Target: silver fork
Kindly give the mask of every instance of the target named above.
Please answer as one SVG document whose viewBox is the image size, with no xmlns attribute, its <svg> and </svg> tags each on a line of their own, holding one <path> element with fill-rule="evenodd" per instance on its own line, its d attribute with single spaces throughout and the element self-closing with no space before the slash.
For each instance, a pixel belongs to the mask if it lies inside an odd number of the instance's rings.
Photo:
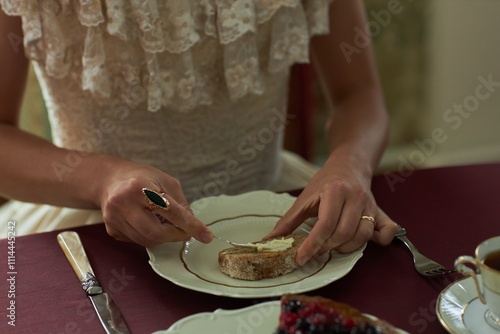
<svg viewBox="0 0 500 334">
<path fill-rule="evenodd" d="M 448 274 L 455 272 L 455 270 L 450 270 L 446 268 L 440 264 L 428 258 L 419 252 L 417 249 L 406 236 L 406 231 L 403 227 L 398 224 L 398 230 L 395 237 L 404 243 L 408 248 L 412 254 L 415 268 L 421 275 L 428 276 L 436 276 Z"/>
</svg>

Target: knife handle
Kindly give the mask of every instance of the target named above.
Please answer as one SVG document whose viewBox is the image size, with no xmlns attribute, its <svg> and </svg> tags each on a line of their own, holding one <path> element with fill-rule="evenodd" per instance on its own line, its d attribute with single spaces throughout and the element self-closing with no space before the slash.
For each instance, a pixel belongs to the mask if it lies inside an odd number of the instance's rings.
<svg viewBox="0 0 500 334">
<path fill-rule="evenodd" d="M 66 231 L 58 234 L 57 237 L 58 242 L 62 249 L 75 272 L 80 281 L 83 281 L 87 272 L 95 276 L 79 236 L 76 232 L 72 231 Z"/>
</svg>

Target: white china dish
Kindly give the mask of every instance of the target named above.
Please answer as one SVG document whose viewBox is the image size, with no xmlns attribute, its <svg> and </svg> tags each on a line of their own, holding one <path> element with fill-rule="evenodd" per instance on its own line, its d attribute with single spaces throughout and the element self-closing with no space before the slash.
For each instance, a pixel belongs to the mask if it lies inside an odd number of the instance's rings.
<svg viewBox="0 0 500 334">
<path fill-rule="evenodd" d="M 436 306 L 436 313 L 441 323 L 449 333 L 458 334 L 500 334 L 500 333 L 488 325 L 484 317 L 487 307 L 479 301 L 476 288 L 472 278 L 468 277 L 452 283 L 439 294 Z M 481 275 L 477 275 L 479 281 L 481 281 Z"/>
<path fill-rule="evenodd" d="M 180 286 L 197 291 L 216 295 L 241 298 L 259 298 L 280 296 L 285 293 L 299 293 L 313 290 L 325 286 L 346 275 L 360 258 L 365 246 L 349 254 L 325 254 L 318 260 L 313 261 L 287 275 L 276 278 L 257 281 L 244 281 L 231 278 L 220 272 L 218 265 L 218 252 L 228 245 L 217 239 L 206 245 L 194 240 L 188 242 L 168 243 L 147 250 L 150 258 L 150 265 L 160 276 Z M 210 197 L 194 202 L 191 206 L 195 215 L 209 226 L 215 234 L 236 242 L 250 242 L 259 240 L 270 231 L 278 220 L 292 205 L 296 198 L 286 194 L 278 194 L 267 191 L 255 191 L 239 195 Z M 308 233 L 312 221 L 297 228 L 296 233 Z"/>
<path fill-rule="evenodd" d="M 206 334 L 224 334 L 235 333 L 258 334 L 272 334 L 277 328 L 280 310 L 280 301 L 268 301 L 244 308 L 233 310 L 228 310 L 218 309 L 213 312 L 207 312 L 195 314 L 184 318 L 173 324 L 168 330 L 158 331 L 152 334 L 189 334 L 202 332 Z M 399 334 L 409 334 L 405 331 L 398 329 Z M 377 318 L 371 315 L 365 314 L 365 315 L 375 319 Z"/>
</svg>

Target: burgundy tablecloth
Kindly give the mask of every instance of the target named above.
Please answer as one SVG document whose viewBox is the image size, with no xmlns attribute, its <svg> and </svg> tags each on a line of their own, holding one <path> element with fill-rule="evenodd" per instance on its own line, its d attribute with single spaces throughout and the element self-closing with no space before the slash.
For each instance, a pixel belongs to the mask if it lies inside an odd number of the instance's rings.
<svg viewBox="0 0 500 334">
<path fill-rule="evenodd" d="M 473 253 L 476 244 L 489 237 L 500 234 L 500 164 L 471 166 L 433 169 L 405 173 L 397 178 L 382 175 L 374 178 L 373 189 L 379 204 L 397 221 L 406 227 L 410 238 L 422 252 L 451 268 L 455 258 L 460 255 Z M 15 285 L 10 285 L 7 264 L 8 241 L 0 240 L 2 282 L 0 286 L 0 333 L 100 333 L 104 332 L 73 271 L 56 241 L 57 231 L 16 238 Z M 146 251 L 139 246 L 115 241 L 105 233 L 104 225 L 100 224 L 74 229 L 79 233 L 101 285 L 112 295 L 133 333 L 148 333 L 167 328 L 178 319 L 197 312 L 212 311 L 217 308 L 236 309 L 270 299 L 239 299 L 213 296 L 181 288 L 155 274 L 149 265 Z M 435 305 L 439 292 L 461 275 L 456 274 L 437 278 L 422 277 L 414 270 L 409 252 L 401 243 L 395 242 L 386 248 L 369 243 L 361 259 L 347 276 L 323 288 L 310 292 L 349 303 L 368 313 L 384 318 L 411 333 L 445 333 L 435 314 Z M 15 300 L 15 327 L 9 324 L 9 302 Z M 15 289 L 15 299 L 8 292 Z"/>
</svg>

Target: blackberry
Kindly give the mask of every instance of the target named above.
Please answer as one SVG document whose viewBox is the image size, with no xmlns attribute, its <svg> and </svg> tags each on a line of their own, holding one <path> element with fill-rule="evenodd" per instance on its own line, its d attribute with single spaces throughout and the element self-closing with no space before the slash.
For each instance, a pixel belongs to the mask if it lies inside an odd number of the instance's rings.
<svg viewBox="0 0 500 334">
<path fill-rule="evenodd" d="M 340 334 L 350 334 L 349 330 L 344 325 L 340 324 L 334 324 L 333 327 L 333 332 L 331 333 Z"/>
<path fill-rule="evenodd" d="M 310 329 L 309 329 L 311 334 L 321 334 L 328 333 L 328 332 L 323 324 L 311 324 Z"/>
<path fill-rule="evenodd" d="M 359 325 L 358 327 L 352 328 L 349 334 L 381 334 L 381 332 L 380 328 L 369 325 L 362 323 L 364 324 Z"/>
<path fill-rule="evenodd" d="M 297 329 L 298 329 L 302 331 L 310 331 L 311 327 L 311 323 L 307 320 L 302 319 L 298 319 L 295 325 Z"/>
<path fill-rule="evenodd" d="M 367 326 L 364 331 L 363 334 L 381 334 L 381 331 L 379 327 L 369 326 Z"/>
<path fill-rule="evenodd" d="M 293 313 L 297 313 L 298 310 L 302 307 L 302 303 L 300 301 L 292 300 L 291 300 L 284 305 L 284 309 L 286 312 Z"/>
</svg>

